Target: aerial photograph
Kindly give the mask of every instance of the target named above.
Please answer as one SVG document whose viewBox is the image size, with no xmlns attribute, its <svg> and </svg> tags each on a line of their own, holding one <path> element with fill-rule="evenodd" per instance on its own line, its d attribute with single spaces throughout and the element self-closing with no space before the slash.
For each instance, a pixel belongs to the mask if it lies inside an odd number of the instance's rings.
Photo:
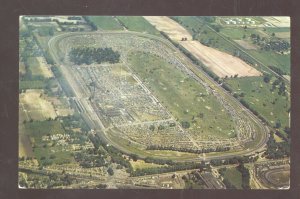
<svg viewBox="0 0 300 199">
<path fill-rule="evenodd" d="M 290 17 L 280 16 L 81 16 L 25 15 L 19 17 L 19 61 L 18 188 L 23 189 L 201 189 L 235 189 L 239 190 L 260 189 L 290 189 L 290 112 L 291 64 Z"/>
</svg>

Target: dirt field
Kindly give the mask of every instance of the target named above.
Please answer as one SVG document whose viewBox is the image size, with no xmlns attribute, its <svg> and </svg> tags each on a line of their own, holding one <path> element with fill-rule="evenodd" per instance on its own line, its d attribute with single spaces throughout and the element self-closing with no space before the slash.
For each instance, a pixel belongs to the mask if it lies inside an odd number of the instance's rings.
<svg viewBox="0 0 300 199">
<path fill-rule="evenodd" d="M 234 41 L 244 48 L 250 50 L 257 50 L 257 47 L 254 45 L 246 41 L 242 40 L 234 40 Z"/>
<path fill-rule="evenodd" d="M 279 32 L 275 33 L 275 36 L 279 38 L 285 39 L 289 39 L 290 37 L 290 32 Z"/>
<path fill-rule="evenodd" d="M 220 77 L 224 77 L 226 76 L 230 77 L 236 75 L 236 73 L 239 77 L 250 76 L 258 76 L 262 75 L 261 73 L 240 59 L 231 55 L 203 45 L 197 41 L 191 41 L 187 42 L 181 42 L 181 45 L 187 49 L 190 52 L 197 58 L 200 60 L 208 67 L 217 75 Z"/>
<path fill-rule="evenodd" d="M 181 37 L 186 37 L 188 41 L 189 40 L 192 40 L 192 38 L 191 34 L 176 22 L 168 17 L 164 16 L 145 16 L 143 17 L 147 20 L 160 31 L 162 31 L 168 34 L 169 37 L 173 40 L 180 40 L 183 38 Z"/>
<path fill-rule="evenodd" d="M 41 72 L 45 78 L 49 78 L 54 76 L 52 72 L 47 64 L 45 59 L 43 58 L 45 57 L 36 57 L 36 58 L 39 63 L 40 68 Z"/>
<path fill-rule="evenodd" d="M 53 106 L 52 105 L 49 101 L 45 100 L 43 96 L 40 95 L 43 93 L 42 90 L 36 90 L 30 89 L 32 90 L 26 90 L 26 92 L 25 93 L 21 93 L 19 97 L 20 99 L 20 108 L 28 115 L 30 119 L 37 120 L 45 120 L 49 118 L 55 119 L 54 118 L 56 117 L 56 113 Z"/>
<path fill-rule="evenodd" d="M 277 27 L 290 27 L 290 17 L 263 17 L 263 19 L 267 21 Z"/>
<path fill-rule="evenodd" d="M 250 76 L 258 76 L 262 75 L 261 73 L 240 59 L 228 54 L 217 50 L 213 48 L 202 45 L 199 41 L 191 41 L 192 37 L 182 26 L 168 17 L 163 17 L 159 16 L 157 17 L 144 17 L 159 30 L 164 32 L 169 35 L 170 38 L 176 40 L 185 48 L 197 58 L 200 60 L 216 74 L 220 77 L 224 77 L 226 76 L 230 77 L 236 75 L 236 73 L 239 77 Z M 182 37 L 187 37 L 188 41 L 180 41 Z"/>
</svg>

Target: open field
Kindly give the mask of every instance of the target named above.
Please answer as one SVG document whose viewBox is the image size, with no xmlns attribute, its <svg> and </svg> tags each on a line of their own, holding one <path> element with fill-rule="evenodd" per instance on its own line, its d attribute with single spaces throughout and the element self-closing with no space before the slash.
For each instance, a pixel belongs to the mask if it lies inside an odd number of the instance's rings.
<svg viewBox="0 0 300 199">
<path fill-rule="evenodd" d="M 135 161 L 131 160 L 129 161 L 133 168 L 133 170 L 140 169 L 149 168 L 160 167 L 163 165 L 160 165 L 152 163 L 147 163 L 143 160 L 139 160 Z"/>
<path fill-rule="evenodd" d="M 53 74 L 46 62 L 47 61 L 43 58 L 45 57 L 32 57 L 28 58 L 29 69 L 31 72 L 33 76 L 42 76 L 46 78 L 54 77 L 53 76 Z"/>
<path fill-rule="evenodd" d="M 225 174 L 224 177 L 226 179 L 233 185 L 238 189 L 242 189 L 242 174 L 235 168 L 226 168 Z"/>
<path fill-rule="evenodd" d="M 290 66 L 291 62 L 290 55 L 288 54 L 284 54 L 284 55 L 268 51 L 256 50 L 249 50 L 248 53 L 256 58 L 260 61 L 267 66 L 274 66 L 280 69 L 289 75 L 290 73 Z M 263 70 L 265 70 L 264 68 Z"/>
<path fill-rule="evenodd" d="M 199 137 L 206 137 L 210 135 L 216 138 L 224 138 L 235 137 L 233 120 L 227 120 L 230 116 L 222 106 L 217 102 L 213 96 L 208 93 L 203 87 L 202 89 L 195 80 L 191 79 L 173 66 L 162 59 L 150 54 L 145 54 L 138 52 L 137 53 L 129 56 L 129 59 L 132 64 L 132 68 L 143 80 L 150 90 L 152 90 L 154 94 L 165 106 L 175 118 L 181 122 L 187 121 L 192 125 L 188 131 L 194 132 Z M 172 78 L 168 78 L 170 74 L 172 74 Z"/>
<path fill-rule="evenodd" d="M 104 30 L 123 30 L 123 27 L 113 18 L 115 17 L 109 16 L 89 16 L 88 18 L 99 28 L 97 29 Z"/>
<path fill-rule="evenodd" d="M 52 104 L 43 97 L 43 91 L 41 90 L 35 90 L 28 89 L 25 93 L 21 93 L 19 97 L 20 99 L 20 107 L 27 113 L 30 118 L 30 119 L 37 120 L 45 120 L 49 118 L 55 119 L 54 118 L 56 117 L 56 113 Z"/>
<path fill-rule="evenodd" d="M 45 87 L 45 85 L 46 85 L 44 81 L 38 80 L 34 80 L 36 81 L 20 81 L 19 84 L 19 90 L 32 89 L 41 89 Z"/>
<path fill-rule="evenodd" d="M 262 74 L 254 68 L 238 58 L 226 53 L 204 45 L 197 41 L 191 41 L 191 36 L 181 25 L 167 17 L 144 17 L 148 20 L 154 25 L 161 31 L 165 31 L 169 36 L 170 38 L 175 40 L 179 40 L 183 37 L 187 37 L 189 41 L 178 41 L 181 45 L 202 62 L 216 74 L 220 77 L 224 77 L 226 76 L 230 77 L 236 75 L 236 74 L 241 77 L 246 76 L 259 76 Z M 168 29 L 165 28 L 165 24 L 168 24 Z"/>
<path fill-rule="evenodd" d="M 54 76 L 50 68 L 46 62 L 45 58 L 43 57 L 36 57 L 37 61 L 38 61 L 41 72 L 41 73 L 45 78 L 49 78 L 54 77 Z"/>
<path fill-rule="evenodd" d="M 269 83 L 265 83 L 262 77 L 249 77 L 245 78 L 241 78 L 231 79 L 225 80 L 235 92 L 239 94 L 244 92 L 245 96 L 242 98 L 259 113 L 274 125 L 278 121 L 280 121 L 282 128 L 289 125 L 289 118 L 288 111 L 290 107 L 290 99 L 285 96 L 278 95 L 278 91 L 277 89 L 272 92 L 270 90 L 272 87 L 272 82 L 276 80 L 274 79 Z"/>
<path fill-rule="evenodd" d="M 142 32 L 148 33 L 149 34 L 158 35 L 158 36 L 160 35 L 159 31 L 157 31 L 154 26 L 142 17 L 140 16 L 118 16 L 116 17 L 123 25 L 124 23 L 125 28 L 131 31 Z"/>
<path fill-rule="evenodd" d="M 160 31 L 167 33 L 172 40 L 179 41 L 184 37 L 188 39 L 188 40 L 192 40 L 192 36 L 189 33 L 189 32 L 179 25 L 173 20 L 168 17 L 162 16 L 144 16 L 145 19 L 150 22 L 153 26 Z"/>
<path fill-rule="evenodd" d="M 50 161 L 55 163 L 60 164 L 65 162 L 74 161 L 73 157 L 68 149 L 68 146 L 66 146 L 62 143 L 56 141 L 65 137 L 65 132 L 60 122 L 58 121 L 34 121 L 25 123 L 25 127 L 24 132 L 29 136 L 31 144 L 33 148 L 35 158 L 41 163 L 42 162 L 47 164 Z M 50 141 L 48 137 L 51 137 Z"/>
<path fill-rule="evenodd" d="M 209 68 L 217 75 L 220 77 L 226 77 L 226 76 L 230 77 L 236 75 L 240 77 L 249 76 L 258 76 L 262 75 L 262 73 L 240 59 L 238 58 L 223 52 L 214 49 L 203 45 L 196 41 L 193 41 L 189 42 L 181 42 L 181 45 L 184 47 Z"/>
<path fill-rule="evenodd" d="M 276 27 L 290 27 L 290 17 L 263 17 L 263 19 L 272 24 Z"/>
<path fill-rule="evenodd" d="M 257 50 L 257 46 L 256 46 L 249 42 L 242 40 L 234 40 L 234 41 L 244 48 L 248 50 Z"/>
</svg>

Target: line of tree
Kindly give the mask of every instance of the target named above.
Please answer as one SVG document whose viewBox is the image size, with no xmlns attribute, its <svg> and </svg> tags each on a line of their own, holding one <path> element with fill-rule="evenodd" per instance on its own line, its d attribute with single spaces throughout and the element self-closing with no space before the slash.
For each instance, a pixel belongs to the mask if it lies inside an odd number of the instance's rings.
<svg viewBox="0 0 300 199">
<path fill-rule="evenodd" d="M 162 173 L 173 172 L 181 170 L 198 169 L 203 169 L 202 166 L 198 163 L 177 163 L 171 166 L 156 167 L 150 168 L 138 169 L 132 172 L 131 175 L 132 176 L 140 176 L 154 174 L 158 174 Z"/>
<path fill-rule="evenodd" d="M 100 138 L 99 136 L 90 134 L 89 137 L 89 138 L 93 144 L 96 149 L 99 149 L 100 146 L 104 148 L 105 151 L 107 151 L 111 158 L 111 162 L 119 164 L 127 168 L 127 172 L 132 173 L 130 172 L 134 170 L 133 169 L 129 161 L 125 159 L 122 155 L 124 155 L 119 150 L 112 146 L 107 144 L 106 142 L 101 139 Z"/>
<path fill-rule="evenodd" d="M 288 74 L 287 73 L 283 71 L 279 68 L 275 66 L 269 65 L 268 67 L 275 72 L 281 76 Z"/>
<path fill-rule="evenodd" d="M 241 157 L 234 157 L 221 160 L 222 159 L 214 159 L 210 161 L 210 164 L 213 166 L 230 165 L 231 164 L 239 164 L 253 162 L 257 161 L 258 157 L 259 156 L 243 156 Z"/>
<path fill-rule="evenodd" d="M 267 143 L 267 149 L 264 154 L 266 158 L 271 159 L 280 159 L 285 157 L 289 157 L 290 155 L 290 146 L 289 142 L 291 141 L 280 142 L 276 142 L 274 138 L 274 132 L 271 132 L 270 135 L 270 137 Z"/>
<path fill-rule="evenodd" d="M 230 147 L 216 146 L 218 147 L 212 148 L 206 148 L 198 149 L 180 148 L 172 146 L 165 146 L 153 145 L 149 145 L 151 146 L 147 146 L 146 150 L 167 150 L 183 152 L 194 153 L 198 154 L 205 153 L 216 152 L 220 152 L 229 151 L 230 149 Z"/>
<path fill-rule="evenodd" d="M 250 175 L 249 170 L 243 165 L 245 164 L 239 164 L 241 165 L 237 166 L 237 170 L 241 172 L 242 176 L 242 188 L 245 189 L 250 189 Z"/>
<path fill-rule="evenodd" d="M 83 16 L 83 18 L 91 28 L 91 30 L 96 31 L 98 29 L 96 25 L 90 20 L 88 16 Z"/>
<path fill-rule="evenodd" d="M 99 64 L 105 62 L 114 63 L 118 63 L 120 58 L 120 56 L 119 52 L 112 50 L 112 48 L 72 48 L 70 52 L 69 51 L 70 60 L 74 63 L 78 65 L 84 64 L 88 64 L 88 65 L 95 62 Z"/>
</svg>

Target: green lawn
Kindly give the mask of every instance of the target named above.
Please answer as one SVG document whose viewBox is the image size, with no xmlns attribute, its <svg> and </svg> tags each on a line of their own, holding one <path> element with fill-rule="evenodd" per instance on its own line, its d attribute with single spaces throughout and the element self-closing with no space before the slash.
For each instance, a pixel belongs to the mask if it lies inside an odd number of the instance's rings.
<svg viewBox="0 0 300 199">
<path fill-rule="evenodd" d="M 230 131 L 234 129 L 234 125 L 229 115 L 220 104 L 213 95 L 207 93 L 203 86 L 187 75 L 177 69 L 172 65 L 168 63 L 163 59 L 153 55 L 137 52 L 129 56 L 129 59 L 132 64 L 132 68 L 143 81 L 146 82 L 146 86 L 157 96 L 160 101 L 175 117 L 179 122 L 188 121 L 191 126 L 189 130 L 197 135 L 202 135 L 206 136 L 211 135 L 222 138 L 226 138 L 234 136 Z"/>
<path fill-rule="evenodd" d="M 145 19 L 141 16 L 117 16 L 118 20 L 120 20 L 120 22 L 124 24 L 127 29 L 131 31 L 142 32 L 147 32 L 145 33 L 156 35 L 160 35 L 160 32 L 151 24 Z"/>
<path fill-rule="evenodd" d="M 221 33 L 227 37 L 228 37 L 233 40 L 242 40 L 244 35 L 245 35 L 245 38 L 251 37 L 249 36 L 254 33 L 254 34 L 258 34 L 257 31 L 253 28 L 249 28 L 245 29 L 242 27 L 236 27 L 234 28 L 223 28 L 220 30 L 220 34 Z"/>
<path fill-rule="evenodd" d="M 110 30 L 123 30 L 123 27 L 111 16 L 89 16 L 88 18 L 99 28 L 97 29 Z"/>
<path fill-rule="evenodd" d="M 280 121 L 282 128 L 289 125 L 289 119 L 287 110 L 290 108 L 290 101 L 289 97 L 278 95 L 278 89 L 274 90 L 273 93 L 269 90 L 272 88 L 272 83 L 275 79 L 274 77 L 269 84 L 263 81 L 263 77 L 245 77 L 243 78 L 235 78 L 226 80 L 232 89 L 238 93 L 244 93 L 245 95 L 244 100 L 252 107 L 261 115 L 265 118 L 273 125 L 278 121 Z M 276 104 L 272 104 L 273 101 Z"/>
<path fill-rule="evenodd" d="M 269 51 L 255 50 L 248 50 L 248 53 L 255 57 L 265 65 L 268 66 L 272 65 L 273 66 L 280 68 L 280 69 L 288 74 L 290 74 L 291 60 L 290 55 L 283 55 L 273 52 Z"/>
<path fill-rule="evenodd" d="M 224 176 L 225 180 L 226 179 L 233 185 L 238 189 L 242 189 L 242 174 L 235 168 L 226 168 Z"/>
<path fill-rule="evenodd" d="M 29 69 L 31 72 L 33 76 L 43 76 L 43 74 L 39 63 L 37 59 L 35 58 L 37 57 L 29 57 L 27 60 L 27 64 L 29 65 Z"/>
<path fill-rule="evenodd" d="M 35 80 L 37 81 L 19 81 L 19 90 L 30 89 L 40 89 L 44 88 L 46 84 L 45 85 L 45 81 Z"/>
</svg>

